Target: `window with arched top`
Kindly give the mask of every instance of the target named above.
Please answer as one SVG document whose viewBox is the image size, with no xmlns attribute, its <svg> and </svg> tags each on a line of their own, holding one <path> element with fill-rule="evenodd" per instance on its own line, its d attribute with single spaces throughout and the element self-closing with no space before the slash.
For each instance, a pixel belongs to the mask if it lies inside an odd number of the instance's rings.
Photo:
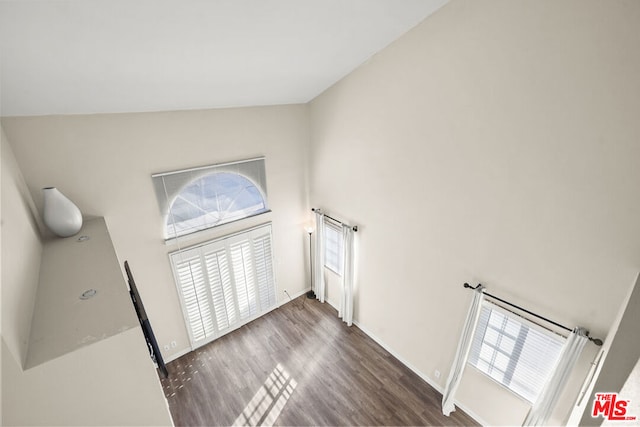
<svg viewBox="0 0 640 427">
<path fill-rule="evenodd" d="M 154 175 L 153 179 L 161 210 L 165 218 L 165 239 L 171 239 L 256 215 L 269 211 L 266 193 L 266 184 L 263 158 Z"/>
<path fill-rule="evenodd" d="M 267 207 L 265 198 L 257 186 L 244 176 L 226 172 L 207 175 L 188 184 L 177 194 L 170 207 L 166 222 L 167 236 L 180 236 L 252 216 L 266 211 Z"/>
</svg>

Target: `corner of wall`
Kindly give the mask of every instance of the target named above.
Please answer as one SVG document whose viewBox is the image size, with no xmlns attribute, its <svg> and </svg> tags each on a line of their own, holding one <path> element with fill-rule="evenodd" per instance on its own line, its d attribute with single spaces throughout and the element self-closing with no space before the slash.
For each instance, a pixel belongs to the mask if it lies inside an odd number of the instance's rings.
<svg viewBox="0 0 640 427">
<path fill-rule="evenodd" d="M 10 141 L 5 132 L 4 128 L 0 122 L 0 130 L 1 152 L 0 157 L 2 160 L 3 172 L 11 175 L 15 186 L 20 195 L 20 200 L 23 206 L 21 207 L 26 215 L 25 217 L 30 223 L 32 228 L 37 231 L 38 240 L 42 241 L 46 236 L 47 230 L 43 220 L 30 190 L 25 180 L 21 169 L 18 163 Z M 5 165 L 10 171 L 4 171 Z"/>
<path fill-rule="evenodd" d="M 581 417 L 578 425 L 591 426 L 597 426 L 602 424 L 603 418 L 595 418 L 591 416 L 591 409 L 594 403 L 596 393 L 620 392 L 640 357 L 640 343 L 637 339 L 637 326 L 640 321 L 640 272 L 621 306 L 617 317 L 606 338 L 598 365 L 589 385 L 585 389 L 581 405 L 576 405 L 569 419 L 568 425 L 576 425 L 579 416 Z"/>
<path fill-rule="evenodd" d="M 1 279 L 0 280 L 0 425 L 4 425 L 2 413 L 2 389 L 1 385 L 3 384 L 2 371 L 2 360 L 3 347 L 4 339 L 2 335 L 2 288 Z M 0 232 L 0 278 L 1 278 L 2 268 L 2 237 Z M 4 132 L 0 123 L 0 140 L 4 140 Z M 2 153 L 0 149 L 0 177 L 2 172 Z M 2 202 L 0 196 L 0 213 L 1 211 L 1 206 Z M 0 218 L 0 224 L 2 219 Z"/>
<path fill-rule="evenodd" d="M 39 279 L 40 262 L 42 252 L 41 221 L 34 202 L 15 157 L 10 143 L 2 127 L 0 125 L 1 163 L 0 240 L 0 252 L 2 260 L 1 280 L 2 284 L 1 309 L 1 332 L 8 350 L 16 361 L 23 366 L 26 357 L 35 300 Z"/>
</svg>

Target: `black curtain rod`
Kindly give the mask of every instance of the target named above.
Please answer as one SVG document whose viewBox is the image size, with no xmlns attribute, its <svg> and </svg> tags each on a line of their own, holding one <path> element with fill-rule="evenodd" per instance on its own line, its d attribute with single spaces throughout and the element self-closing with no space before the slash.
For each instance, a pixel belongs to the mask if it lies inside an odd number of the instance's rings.
<svg viewBox="0 0 640 427">
<path fill-rule="evenodd" d="M 324 214 L 324 216 L 342 225 L 347 225 L 347 224 L 326 214 Z M 358 226 L 353 226 L 351 227 L 354 232 L 357 232 L 358 230 Z M 314 212 L 318 211 L 322 212 L 321 211 L 320 209 L 312 208 L 311 210 Z"/>
<path fill-rule="evenodd" d="M 489 293 L 483 290 L 483 294 L 494 299 L 531 315 L 546 322 L 550 323 L 554 325 L 567 331 L 572 332 L 573 330 L 563 325 L 532 312 L 519 306 L 504 300 Z M 595 344 L 599 346 L 603 344 L 602 340 L 598 338 L 594 338 L 590 337 L 587 332 L 587 338 Z M 467 283 L 464 283 L 464 288 L 468 288 L 474 290 L 478 288 L 482 284 L 478 284 L 475 288 Z"/>
</svg>

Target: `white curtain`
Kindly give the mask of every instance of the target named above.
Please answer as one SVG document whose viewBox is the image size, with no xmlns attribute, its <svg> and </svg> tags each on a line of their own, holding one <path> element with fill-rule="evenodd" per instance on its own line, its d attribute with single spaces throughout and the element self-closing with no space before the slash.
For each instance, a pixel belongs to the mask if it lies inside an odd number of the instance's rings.
<svg viewBox="0 0 640 427">
<path fill-rule="evenodd" d="M 323 303 L 325 302 L 324 256 L 325 258 L 324 241 L 325 240 L 324 233 L 325 224 L 324 223 L 324 215 L 321 211 L 317 210 L 315 211 L 316 231 L 315 247 L 314 268 L 314 278 L 316 298 Z"/>
<path fill-rule="evenodd" d="M 551 414 L 556 402 L 570 375 L 588 339 L 588 332 L 583 328 L 577 328 L 568 337 L 554 369 L 543 387 L 541 392 L 536 401 L 533 405 L 524 421 L 522 426 L 537 426 L 544 425 Z"/>
<path fill-rule="evenodd" d="M 351 226 L 342 224 L 342 230 L 344 257 L 342 281 L 342 292 L 340 304 L 339 316 L 348 326 L 352 326 L 353 316 L 353 297 L 355 274 L 355 233 Z"/>
<path fill-rule="evenodd" d="M 460 383 L 466 365 L 482 306 L 482 302 L 484 299 L 483 288 L 480 284 L 473 293 L 473 299 L 468 312 L 464 328 L 458 344 L 456 355 L 450 371 L 443 395 L 442 406 L 442 411 L 444 415 L 449 416 L 451 412 L 455 411 L 455 394 Z"/>
</svg>

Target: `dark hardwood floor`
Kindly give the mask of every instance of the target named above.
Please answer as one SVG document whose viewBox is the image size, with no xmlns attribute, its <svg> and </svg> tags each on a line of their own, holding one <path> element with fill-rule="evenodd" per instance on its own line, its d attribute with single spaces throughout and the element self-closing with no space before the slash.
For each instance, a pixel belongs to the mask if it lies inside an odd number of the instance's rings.
<svg viewBox="0 0 640 427">
<path fill-rule="evenodd" d="M 329 305 L 302 296 L 257 320 L 215 341 L 168 364 L 170 379 L 161 379 L 175 426 L 280 425 L 296 426 L 389 425 L 399 426 L 428 425 L 479 425 L 459 408 L 447 418 L 441 414 L 441 395 L 355 326 L 348 327 L 337 318 L 336 311 Z"/>
</svg>

